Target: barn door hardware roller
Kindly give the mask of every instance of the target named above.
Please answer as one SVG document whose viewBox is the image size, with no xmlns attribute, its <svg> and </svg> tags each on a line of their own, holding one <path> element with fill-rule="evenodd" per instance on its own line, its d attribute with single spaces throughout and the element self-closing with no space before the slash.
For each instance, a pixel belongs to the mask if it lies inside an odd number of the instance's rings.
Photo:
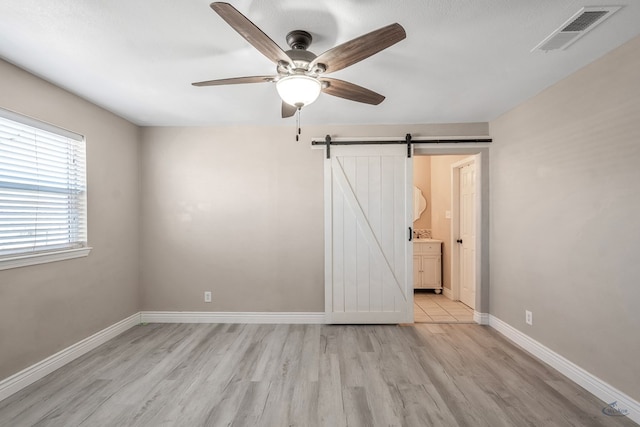
<svg viewBox="0 0 640 427">
<path fill-rule="evenodd" d="M 325 137 L 326 153 L 326 159 L 330 159 L 330 153 L 331 139 L 330 135 L 327 134 Z"/>
</svg>

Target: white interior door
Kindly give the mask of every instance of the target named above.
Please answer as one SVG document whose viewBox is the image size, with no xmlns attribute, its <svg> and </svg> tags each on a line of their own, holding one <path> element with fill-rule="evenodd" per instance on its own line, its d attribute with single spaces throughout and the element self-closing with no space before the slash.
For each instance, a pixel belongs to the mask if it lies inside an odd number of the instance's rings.
<svg viewBox="0 0 640 427">
<path fill-rule="evenodd" d="M 330 146 L 331 159 L 325 160 L 325 308 L 328 323 L 390 323 L 413 322 L 412 247 L 409 238 L 409 228 L 412 224 L 412 159 L 407 157 L 406 145 L 357 145 L 353 146 Z"/>
<path fill-rule="evenodd" d="M 475 204 L 476 198 L 476 180 L 475 165 L 471 163 L 460 168 L 460 205 L 460 237 L 462 241 L 460 252 L 460 300 L 469 307 L 475 308 L 475 296 L 476 284 L 475 263 L 476 233 L 475 227 L 476 219 L 476 208 Z"/>
</svg>

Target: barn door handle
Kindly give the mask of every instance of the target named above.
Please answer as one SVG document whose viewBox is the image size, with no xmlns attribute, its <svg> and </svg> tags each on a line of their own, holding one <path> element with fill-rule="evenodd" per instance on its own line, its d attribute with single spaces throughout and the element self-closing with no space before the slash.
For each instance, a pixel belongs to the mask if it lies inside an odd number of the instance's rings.
<svg viewBox="0 0 640 427">
<path fill-rule="evenodd" d="M 409 241 L 412 241 L 413 234 L 412 227 L 410 227 L 408 228 L 409 232 Z"/>
<path fill-rule="evenodd" d="M 463 240 L 461 239 L 457 239 L 456 242 L 460 244 L 464 243 L 463 242 Z"/>
</svg>

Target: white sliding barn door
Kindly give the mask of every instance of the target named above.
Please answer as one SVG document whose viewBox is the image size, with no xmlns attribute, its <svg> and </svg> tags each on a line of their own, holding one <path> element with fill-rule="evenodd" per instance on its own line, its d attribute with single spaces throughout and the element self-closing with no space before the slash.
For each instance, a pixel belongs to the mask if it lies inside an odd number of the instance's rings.
<svg viewBox="0 0 640 427">
<path fill-rule="evenodd" d="M 325 308 L 328 323 L 390 323 L 413 322 L 412 249 L 409 239 L 409 228 L 412 224 L 412 212 L 411 199 L 413 189 L 412 159 L 408 158 L 406 145 L 355 145 L 351 146 L 330 146 L 330 159 L 325 160 Z"/>
</svg>

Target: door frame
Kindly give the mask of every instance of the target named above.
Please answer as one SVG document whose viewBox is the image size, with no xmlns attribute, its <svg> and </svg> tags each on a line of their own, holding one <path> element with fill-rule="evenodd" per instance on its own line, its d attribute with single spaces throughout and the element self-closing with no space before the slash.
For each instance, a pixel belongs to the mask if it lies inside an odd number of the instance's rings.
<svg viewBox="0 0 640 427">
<path fill-rule="evenodd" d="M 414 154 L 434 156 L 443 155 L 459 155 L 476 156 L 476 168 L 478 175 L 476 181 L 476 205 L 477 209 L 476 218 L 476 304 L 474 311 L 474 321 L 479 324 L 485 325 L 489 324 L 489 259 L 490 255 L 489 244 L 489 175 L 485 171 L 489 171 L 489 154 L 490 144 L 477 143 L 471 144 L 458 143 L 452 144 L 420 144 L 420 141 L 414 140 Z"/>
<path fill-rule="evenodd" d="M 477 295 L 477 284 L 479 279 L 477 270 L 480 266 L 479 259 L 477 254 L 480 249 L 481 232 L 480 209 L 477 208 L 481 205 L 481 179 L 482 173 L 479 158 L 480 154 L 476 154 L 468 157 L 451 165 L 451 198 L 452 204 L 451 227 L 451 243 L 452 241 L 450 271 L 452 294 L 452 299 L 457 301 L 460 300 L 460 270 L 461 266 L 460 245 L 454 243 L 460 236 L 460 172 L 463 166 L 474 164 L 476 177 L 475 182 L 474 213 L 475 211 L 476 255 L 476 274 L 474 286 L 476 295 Z"/>
</svg>

